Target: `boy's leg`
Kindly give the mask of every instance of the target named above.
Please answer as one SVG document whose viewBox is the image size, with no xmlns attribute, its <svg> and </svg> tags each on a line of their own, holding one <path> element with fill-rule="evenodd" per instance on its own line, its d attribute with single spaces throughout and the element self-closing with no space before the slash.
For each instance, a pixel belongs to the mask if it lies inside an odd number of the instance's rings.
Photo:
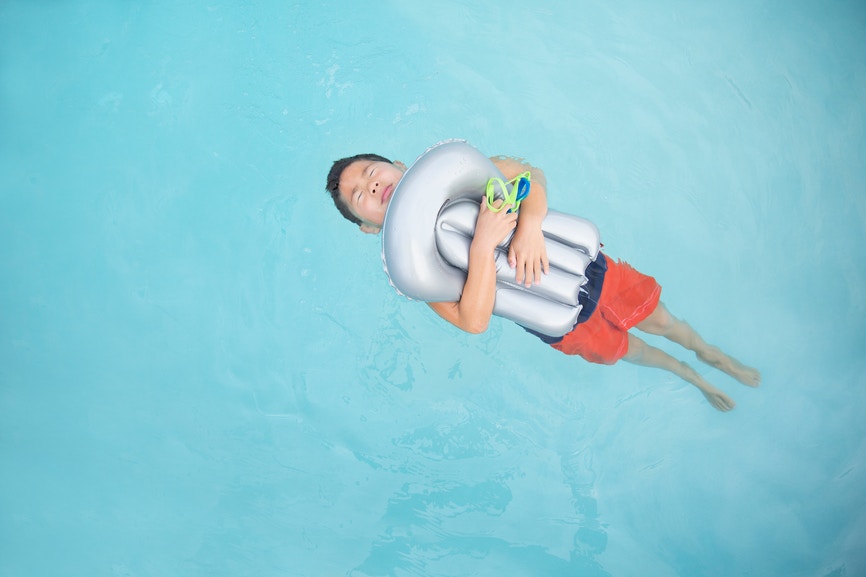
<svg viewBox="0 0 866 577">
<path fill-rule="evenodd" d="M 628 333 L 628 351 L 622 360 L 640 365 L 658 368 L 670 371 L 698 388 L 712 405 L 720 411 L 728 411 L 734 408 L 735 404 L 733 400 L 701 378 L 696 371 L 686 364 L 675 359 L 660 349 L 651 346 L 638 337 Z"/>
<path fill-rule="evenodd" d="M 707 344 L 697 332 L 689 325 L 673 316 L 660 301 L 658 307 L 644 320 L 635 327 L 647 333 L 662 336 L 686 348 L 695 352 L 699 360 L 730 375 L 745 385 L 755 387 L 760 384 L 760 373 L 756 369 L 746 366 L 723 352 L 717 347 Z"/>
</svg>

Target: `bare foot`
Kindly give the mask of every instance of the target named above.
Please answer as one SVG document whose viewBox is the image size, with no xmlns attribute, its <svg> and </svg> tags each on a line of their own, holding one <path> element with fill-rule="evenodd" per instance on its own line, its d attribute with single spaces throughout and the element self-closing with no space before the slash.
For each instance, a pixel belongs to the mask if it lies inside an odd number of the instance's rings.
<svg viewBox="0 0 866 577">
<path fill-rule="evenodd" d="M 705 380 L 691 367 L 688 364 L 680 362 L 677 373 L 681 377 L 698 388 L 713 407 L 723 412 L 731 411 L 735 406 L 735 402 L 728 396 Z"/>
<path fill-rule="evenodd" d="M 702 351 L 696 351 L 697 358 L 707 364 L 726 373 L 743 384 L 751 387 L 755 387 L 759 386 L 761 379 L 760 372 L 756 369 L 744 365 L 735 359 L 725 354 L 717 347 L 708 344 Z"/>
<path fill-rule="evenodd" d="M 690 366 L 686 363 L 679 361 L 657 348 L 649 345 L 635 335 L 628 333 L 628 351 L 622 360 L 641 365 L 664 369 L 676 375 L 698 388 L 714 408 L 724 412 L 729 411 L 735 407 L 734 401 L 706 381 Z M 723 354 L 714 347 L 704 346 L 702 349 L 704 362 L 708 362 L 713 366 L 719 366 L 723 365 L 729 368 L 736 362 Z M 742 370 L 742 377 L 749 369 L 736 363 Z M 759 381 L 757 371 L 752 370 Z"/>
<path fill-rule="evenodd" d="M 719 390 L 713 387 L 708 385 L 708 389 L 701 388 L 701 391 L 705 397 L 713 407 L 723 412 L 731 411 L 735 406 L 735 402 L 729 397 Z"/>
</svg>

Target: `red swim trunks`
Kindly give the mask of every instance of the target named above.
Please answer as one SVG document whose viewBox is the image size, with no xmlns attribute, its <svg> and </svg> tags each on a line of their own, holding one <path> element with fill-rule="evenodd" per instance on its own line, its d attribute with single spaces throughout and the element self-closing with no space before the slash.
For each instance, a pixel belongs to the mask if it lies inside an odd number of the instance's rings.
<svg viewBox="0 0 866 577">
<path fill-rule="evenodd" d="M 596 309 L 588 320 L 579 324 L 560 341 L 551 345 L 556 349 L 570 355 L 578 355 L 591 362 L 601 364 L 614 364 L 628 352 L 627 331 L 646 319 L 655 309 L 659 301 L 661 288 L 654 278 L 640 273 L 628 264 L 608 257 L 607 266 L 600 297 Z"/>
</svg>

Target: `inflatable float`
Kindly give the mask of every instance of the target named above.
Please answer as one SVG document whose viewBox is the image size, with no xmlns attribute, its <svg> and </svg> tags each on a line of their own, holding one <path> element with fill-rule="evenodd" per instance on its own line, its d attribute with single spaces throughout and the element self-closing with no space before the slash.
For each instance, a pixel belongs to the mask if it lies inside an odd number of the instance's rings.
<svg viewBox="0 0 866 577">
<path fill-rule="evenodd" d="M 516 184 L 505 183 L 503 176 L 491 160 L 465 141 L 451 140 L 432 146 L 408 168 L 392 195 L 382 228 L 382 255 L 385 271 L 397 292 L 412 299 L 431 302 L 458 301 L 465 283 L 469 253 L 481 196 L 492 189 L 496 198 L 517 198 Z M 588 265 L 597 258 L 600 247 L 598 228 L 591 222 L 579 217 L 550 210 L 542 224 L 550 268 L 539 284 L 528 287 L 516 283 L 514 270 L 508 266 L 507 253 L 512 234 L 497 247 L 495 256 L 497 279 L 494 314 L 511 320 L 533 331 L 552 337 L 559 337 L 573 330 L 581 310 L 580 294 L 587 281 L 585 275 Z"/>
</svg>

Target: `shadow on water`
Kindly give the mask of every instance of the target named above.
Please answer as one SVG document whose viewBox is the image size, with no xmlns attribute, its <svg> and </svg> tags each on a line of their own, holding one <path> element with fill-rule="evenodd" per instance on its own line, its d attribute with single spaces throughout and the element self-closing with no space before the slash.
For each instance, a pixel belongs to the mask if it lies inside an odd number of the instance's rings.
<svg viewBox="0 0 866 577">
<path fill-rule="evenodd" d="M 593 423 L 584 417 L 583 407 L 552 410 L 542 397 L 537 405 L 523 403 L 523 396 L 535 383 L 528 383 L 507 363 L 493 368 L 467 362 L 453 352 L 461 342 L 446 343 L 452 350 L 447 362 L 441 363 L 435 344 L 422 347 L 406 333 L 415 316 L 396 298 L 387 303 L 377 334 L 359 368 L 362 385 L 388 405 L 395 422 L 385 438 L 355 445 L 355 457 L 399 483 L 387 499 L 367 556 L 350 574 L 356 577 L 407 574 L 431 575 L 450 574 L 566 575 L 609 576 L 597 558 L 607 547 L 607 535 L 599 518 L 597 502 L 593 495 L 595 475 L 586 437 L 592 435 Z M 474 341 L 463 353 L 471 357 L 475 348 L 495 348 L 501 335 L 495 334 L 484 341 Z M 534 471 L 524 456 L 538 454 L 545 464 Z M 562 487 L 561 491 L 543 491 L 543 481 Z M 412 409 L 424 406 L 426 414 Z"/>
<path fill-rule="evenodd" d="M 596 502 L 577 484 L 572 485 L 575 501 L 575 524 L 581 525 L 574 535 L 574 545 L 568 560 L 553 554 L 543 546 L 512 543 L 502 538 L 462 533 L 446 528 L 453 521 L 471 526 L 485 521 L 495 526 L 497 518 L 503 514 L 513 496 L 506 482 L 490 480 L 473 485 L 441 482 L 423 486 L 406 485 L 389 500 L 383 519 L 387 528 L 374 541 L 368 558 L 349 574 L 357 577 L 395 575 L 401 569 L 411 574 L 445 574 L 452 569 L 467 573 L 483 569 L 483 574 L 533 575 L 580 575 L 590 577 L 610 576 L 595 557 L 605 549 L 607 537 L 595 517 Z"/>
</svg>

